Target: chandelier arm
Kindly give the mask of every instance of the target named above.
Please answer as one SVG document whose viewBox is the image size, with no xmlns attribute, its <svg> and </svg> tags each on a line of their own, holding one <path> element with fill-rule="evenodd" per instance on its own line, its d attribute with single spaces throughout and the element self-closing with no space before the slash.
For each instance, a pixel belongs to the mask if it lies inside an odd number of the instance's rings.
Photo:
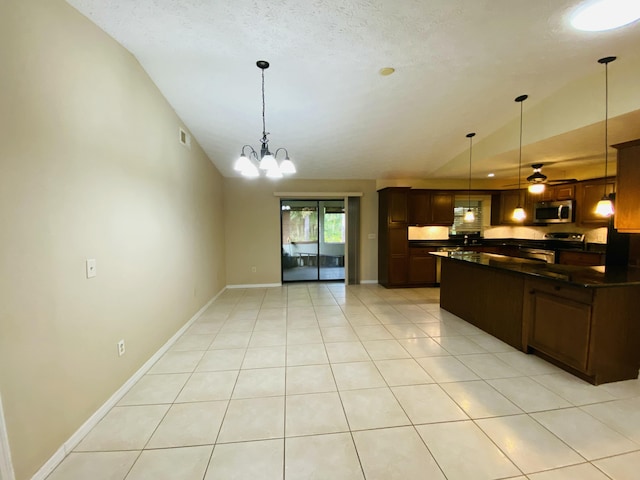
<svg viewBox="0 0 640 480">
<path fill-rule="evenodd" d="M 285 158 L 289 159 L 289 155 L 287 149 L 284 147 L 279 147 L 272 156 L 277 157 L 277 155 L 280 150 L 284 150 L 285 152 L 286 157 Z"/>
<path fill-rule="evenodd" d="M 247 144 L 243 146 L 241 151 L 241 155 L 245 155 L 245 148 L 249 148 L 251 151 L 251 155 L 256 153 L 252 146 L 248 144 Z"/>
</svg>

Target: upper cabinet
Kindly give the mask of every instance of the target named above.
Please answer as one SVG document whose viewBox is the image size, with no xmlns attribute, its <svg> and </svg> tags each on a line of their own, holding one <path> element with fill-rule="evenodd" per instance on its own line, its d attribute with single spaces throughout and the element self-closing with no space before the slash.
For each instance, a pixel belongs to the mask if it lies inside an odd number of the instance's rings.
<svg viewBox="0 0 640 480">
<path fill-rule="evenodd" d="M 381 191 L 380 198 L 384 200 L 381 204 L 383 207 L 382 211 L 385 215 L 384 223 L 392 225 L 395 224 L 406 224 L 408 220 L 408 197 L 409 188 L 388 188 Z"/>
<path fill-rule="evenodd" d="M 640 233 L 640 139 L 613 146 L 618 149 L 617 158 L 617 175 L 618 183 L 615 204 L 615 228 L 619 231 L 625 233 Z"/>
<path fill-rule="evenodd" d="M 552 201 L 571 200 L 575 198 L 575 184 L 565 184 L 563 185 L 549 186 L 545 186 L 545 190 L 540 194 L 532 197 L 535 201 Z"/>
<path fill-rule="evenodd" d="M 598 215 L 595 212 L 597 204 L 604 196 L 613 193 L 616 181 L 612 178 L 593 180 L 577 183 L 576 219 L 576 223 L 580 226 L 592 228 L 605 227 L 609 224 L 609 219 Z"/>
<path fill-rule="evenodd" d="M 408 222 L 411 225 L 434 225 L 449 226 L 453 224 L 454 218 L 454 211 L 455 197 L 453 193 L 428 190 L 417 190 L 410 190 L 408 196 L 409 207 L 408 214 L 409 219 Z"/>
<path fill-rule="evenodd" d="M 533 202 L 536 201 L 534 197 L 528 194 L 527 190 L 506 190 L 492 195 L 491 206 L 491 225 L 528 225 L 532 223 L 533 213 Z M 526 217 L 524 221 L 517 221 L 512 218 L 513 211 L 518 205 L 525 209 Z"/>
<path fill-rule="evenodd" d="M 409 208 L 408 215 L 408 223 L 412 225 L 428 225 L 431 220 L 431 192 L 427 190 L 411 190 L 408 195 L 408 204 Z"/>
</svg>

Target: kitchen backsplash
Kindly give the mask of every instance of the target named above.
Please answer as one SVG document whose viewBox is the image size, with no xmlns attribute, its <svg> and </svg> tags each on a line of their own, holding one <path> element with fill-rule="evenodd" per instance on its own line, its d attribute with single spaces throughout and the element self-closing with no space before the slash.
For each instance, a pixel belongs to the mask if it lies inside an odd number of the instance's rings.
<svg viewBox="0 0 640 480">
<path fill-rule="evenodd" d="M 567 232 L 584 233 L 586 243 L 607 243 L 607 227 L 591 229 L 578 227 L 574 224 L 567 225 L 563 225 L 540 227 L 514 226 L 488 226 L 484 228 L 483 237 L 488 238 L 515 238 L 533 240 L 542 239 L 546 233 L 553 232 Z M 441 227 L 431 226 L 429 227 L 409 227 L 408 236 L 409 240 L 441 240 L 448 239 L 449 231 L 449 227 Z"/>
</svg>

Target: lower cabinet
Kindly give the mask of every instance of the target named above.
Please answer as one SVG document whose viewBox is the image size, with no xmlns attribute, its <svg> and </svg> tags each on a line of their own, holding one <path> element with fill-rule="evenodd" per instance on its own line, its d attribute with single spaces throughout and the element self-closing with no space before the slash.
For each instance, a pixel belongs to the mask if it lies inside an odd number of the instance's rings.
<svg viewBox="0 0 640 480">
<path fill-rule="evenodd" d="M 562 264 L 571 265 L 592 266 L 605 265 L 605 253 L 578 251 L 563 250 L 559 252 L 559 259 L 557 263 Z"/>
<path fill-rule="evenodd" d="M 437 280 L 436 275 L 436 265 L 437 261 L 435 256 L 429 254 L 437 249 L 434 248 L 410 248 L 408 272 L 408 283 L 412 285 L 435 285 Z"/>
<path fill-rule="evenodd" d="M 593 290 L 579 289 L 556 285 L 545 284 L 538 282 L 527 282 L 528 298 L 525 304 L 524 320 L 528 325 L 529 336 L 528 345 L 536 350 L 562 362 L 567 365 L 587 374 L 590 373 L 589 358 L 592 316 L 592 295 Z"/>
<path fill-rule="evenodd" d="M 609 382 L 637 378 L 640 365 L 640 327 L 637 320 L 637 300 L 640 290 L 638 286 L 591 288 L 570 285 L 562 282 L 526 279 L 523 312 L 523 331 L 528 350 L 538 353 L 565 369 L 596 385 Z"/>
</svg>

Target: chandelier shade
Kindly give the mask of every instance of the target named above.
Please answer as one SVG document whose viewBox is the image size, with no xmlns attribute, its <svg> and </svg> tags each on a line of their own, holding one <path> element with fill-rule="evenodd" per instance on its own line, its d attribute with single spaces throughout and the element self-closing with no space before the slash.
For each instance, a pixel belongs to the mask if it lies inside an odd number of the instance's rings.
<svg viewBox="0 0 640 480">
<path fill-rule="evenodd" d="M 278 148 L 273 155 L 269 150 L 268 143 L 268 132 L 266 132 L 265 107 L 264 71 L 270 66 L 269 62 L 262 60 L 256 62 L 257 67 L 261 70 L 262 82 L 262 121 L 263 129 L 259 152 L 250 145 L 243 145 L 240 156 L 234 165 L 234 170 L 238 171 L 243 176 L 249 178 L 254 178 L 259 177 L 263 171 L 266 177 L 275 179 L 296 173 L 296 167 L 289 157 L 288 151 L 284 148 Z M 285 156 L 284 160 L 278 165 L 277 155 L 282 150 Z"/>
</svg>

